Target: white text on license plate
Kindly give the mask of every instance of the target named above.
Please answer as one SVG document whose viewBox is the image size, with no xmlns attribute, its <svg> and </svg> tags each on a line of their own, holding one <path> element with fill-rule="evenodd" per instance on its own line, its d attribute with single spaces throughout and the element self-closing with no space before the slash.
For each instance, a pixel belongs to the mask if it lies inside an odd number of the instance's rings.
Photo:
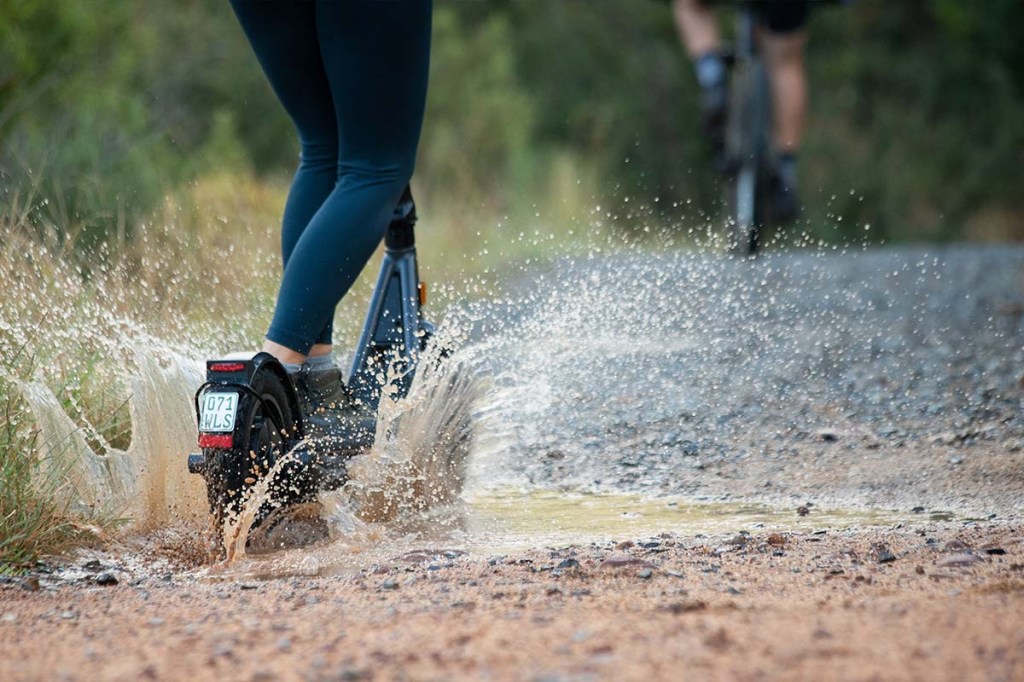
<svg viewBox="0 0 1024 682">
<path fill-rule="evenodd" d="M 201 406 L 201 416 L 199 428 L 199 432 L 233 432 L 238 399 L 238 393 L 206 393 L 203 398 Z"/>
</svg>

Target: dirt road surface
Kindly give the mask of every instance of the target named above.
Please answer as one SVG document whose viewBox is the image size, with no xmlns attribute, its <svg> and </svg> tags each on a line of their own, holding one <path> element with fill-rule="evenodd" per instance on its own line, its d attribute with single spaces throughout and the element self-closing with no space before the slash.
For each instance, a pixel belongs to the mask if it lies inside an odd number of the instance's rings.
<svg viewBox="0 0 1024 682">
<path fill-rule="evenodd" d="M 121 574 L 120 584 L 32 588 L 23 581 L 0 591 L 0 677 L 6 680 L 392 680 L 616 680 L 685 679 L 1018 680 L 1024 677 L 1024 530 L 1018 526 L 981 522 L 840 532 L 758 534 L 695 538 L 669 535 L 611 544 L 528 551 L 485 559 L 429 547 L 374 566 L 356 575 L 195 582 L 175 572 L 136 578 Z"/>
</svg>

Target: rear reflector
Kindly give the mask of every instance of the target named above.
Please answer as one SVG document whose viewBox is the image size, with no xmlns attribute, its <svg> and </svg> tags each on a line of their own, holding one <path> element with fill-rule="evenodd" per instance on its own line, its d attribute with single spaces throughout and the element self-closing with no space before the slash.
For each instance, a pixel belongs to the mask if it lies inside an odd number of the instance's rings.
<svg viewBox="0 0 1024 682">
<path fill-rule="evenodd" d="M 233 447 L 233 434 L 214 434 L 200 433 L 198 441 L 199 448 L 210 448 L 229 449 Z"/>
<path fill-rule="evenodd" d="M 234 372 L 243 370 L 245 368 L 245 364 L 241 362 L 215 362 L 208 365 L 208 371 L 225 372 Z"/>
</svg>

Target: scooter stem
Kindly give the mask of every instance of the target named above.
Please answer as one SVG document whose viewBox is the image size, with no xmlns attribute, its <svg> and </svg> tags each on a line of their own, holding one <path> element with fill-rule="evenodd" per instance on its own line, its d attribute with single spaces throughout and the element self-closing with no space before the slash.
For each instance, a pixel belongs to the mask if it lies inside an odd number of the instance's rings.
<svg viewBox="0 0 1024 682">
<path fill-rule="evenodd" d="M 414 201 L 408 186 L 395 209 L 384 238 L 385 252 L 377 282 L 369 305 L 365 324 L 354 354 L 347 383 L 353 396 L 376 411 L 380 398 L 382 387 L 377 375 L 385 375 L 391 365 L 404 374 L 398 381 L 399 395 L 404 395 L 411 383 L 412 373 L 421 344 L 421 328 L 418 268 L 416 258 L 414 226 L 417 219 Z"/>
</svg>

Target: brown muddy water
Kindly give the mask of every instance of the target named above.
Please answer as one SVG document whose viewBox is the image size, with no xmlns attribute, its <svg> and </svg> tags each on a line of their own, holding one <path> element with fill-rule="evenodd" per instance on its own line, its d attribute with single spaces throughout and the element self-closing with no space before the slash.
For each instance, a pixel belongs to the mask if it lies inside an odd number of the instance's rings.
<svg viewBox="0 0 1024 682">
<path fill-rule="evenodd" d="M 587 493 L 559 490 L 501 488 L 466 493 L 460 503 L 405 516 L 387 523 L 364 522 L 351 512 L 348 500 L 336 493 L 322 496 L 323 505 L 312 505 L 295 513 L 291 524 L 266 537 L 254 534 L 256 547 L 198 573 L 204 579 L 269 579 L 298 576 L 353 574 L 397 561 L 429 558 L 442 563 L 461 556 L 492 557 L 538 549 L 612 543 L 665 534 L 695 538 L 742 534 L 789 533 L 898 527 L 902 524 L 954 521 L 953 515 L 943 512 L 921 515 L 892 510 L 803 507 L 784 508 L 761 504 L 747 504 L 625 494 Z"/>
</svg>

